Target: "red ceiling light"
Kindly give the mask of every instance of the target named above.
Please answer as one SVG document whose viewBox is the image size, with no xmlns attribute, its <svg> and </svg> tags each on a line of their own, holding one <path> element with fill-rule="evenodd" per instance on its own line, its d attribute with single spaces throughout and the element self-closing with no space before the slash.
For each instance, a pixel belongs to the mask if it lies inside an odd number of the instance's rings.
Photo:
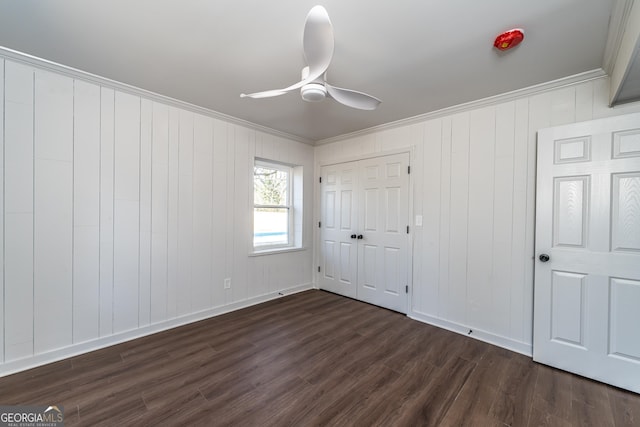
<svg viewBox="0 0 640 427">
<path fill-rule="evenodd" d="M 494 42 L 494 47 L 501 51 L 505 51 L 514 47 L 521 43 L 524 38 L 524 34 L 522 29 L 512 29 L 501 34 L 497 36 Z"/>
</svg>

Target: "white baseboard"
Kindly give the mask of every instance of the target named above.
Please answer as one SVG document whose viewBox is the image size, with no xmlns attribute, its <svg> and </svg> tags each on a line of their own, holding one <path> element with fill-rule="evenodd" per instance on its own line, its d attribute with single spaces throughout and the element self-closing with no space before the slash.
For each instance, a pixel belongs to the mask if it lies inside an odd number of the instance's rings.
<svg viewBox="0 0 640 427">
<path fill-rule="evenodd" d="M 464 325 L 429 315 L 419 312 L 413 311 L 408 314 L 409 317 L 415 320 L 435 326 L 492 344 L 527 356 L 532 358 L 532 345 L 514 340 L 510 338 L 477 329 L 472 326 Z"/>
<path fill-rule="evenodd" d="M 301 285 L 254 297 L 241 301 L 189 314 L 144 327 L 72 345 L 30 357 L 12 361 L 0 365 L 0 377 L 54 362 L 64 359 L 104 348 L 110 346 L 167 330 L 198 321 L 206 319 L 282 297 L 314 288 L 312 282 Z"/>
</svg>

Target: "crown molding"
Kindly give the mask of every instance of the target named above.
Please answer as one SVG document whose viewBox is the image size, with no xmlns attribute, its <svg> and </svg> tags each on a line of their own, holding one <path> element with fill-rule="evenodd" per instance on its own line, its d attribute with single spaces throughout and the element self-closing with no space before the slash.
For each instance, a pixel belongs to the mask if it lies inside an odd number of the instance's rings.
<svg viewBox="0 0 640 427">
<path fill-rule="evenodd" d="M 268 134 L 313 146 L 327 144 L 394 128 L 410 125 L 437 118 L 486 106 L 500 103 L 562 87 L 597 79 L 607 75 L 603 69 L 598 69 L 498 95 L 469 102 L 361 130 L 321 140 L 315 141 L 260 125 L 203 107 L 159 94 L 133 86 L 60 64 L 24 53 L 0 46 L 0 57 L 38 68 L 124 92 L 159 102 L 189 111 Z M 621 2 L 633 2 L 633 0 L 617 0 Z"/>
<path fill-rule="evenodd" d="M 44 70 L 54 72 L 72 78 L 81 80 L 155 101 L 237 125 L 275 136 L 314 146 L 314 141 L 264 126 L 193 104 L 113 80 L 34 56 L 4 47 L 0 46 L 0 57 Z"/>
<path fill-rule="evenodd" d="M 606 45 L 603 60 L 603 68 L 608 75 L 612 75 L 613 69 L 616 62 L 629 16 L 635 0 L 614 0 L 609 22 L 609 27 Z"/>
<path fill-rule="evenodd" d="M 422 122 L 476 109 L 488 106 L 506 102 L 556 89 L 590 81 L 608 76 L 603 69 L 597 69 L 585 72 L 544 83 L 485 98 L 453 106 L 373 127 L 321 140 L 315 142 L 316 146 L 333 143 L 382 131 L 410 125 L 418 124 Z"/>
</svg>

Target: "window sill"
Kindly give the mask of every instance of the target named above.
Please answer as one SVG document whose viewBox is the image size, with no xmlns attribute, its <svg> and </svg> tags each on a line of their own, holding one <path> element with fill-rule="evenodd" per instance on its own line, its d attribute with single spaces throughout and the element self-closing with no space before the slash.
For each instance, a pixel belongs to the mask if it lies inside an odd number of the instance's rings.
<svg viewBox="0 0 640 427">
<path fill-rule="evenodd" d="M 249 254 L 250 257 L 278 254 L 292 252 L 304 251 L 308 248 L 304 247 L 286 247 L 282 248 L 277 248 L 261 250 L 257 250 L 250 253 Z"/>
</svg>

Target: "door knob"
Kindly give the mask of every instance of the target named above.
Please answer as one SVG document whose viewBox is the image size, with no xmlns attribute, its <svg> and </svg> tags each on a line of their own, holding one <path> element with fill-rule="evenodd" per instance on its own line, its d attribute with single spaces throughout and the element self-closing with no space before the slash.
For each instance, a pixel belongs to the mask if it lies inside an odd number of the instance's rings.
<svg viewBox="0 0 640 427">
<path fill-rule="evenodd" d="M 356 237 L 356 234 L 352 234 L 350 237 L 352 238 L 350 239 L 356 239 L 357 235 Z"/>
<path fill-rule="evenodd" d="M 363 239 L 363 235 L 359 235 L 358 234 L 357 239 Z"/>
<path fill-rule="evenodd" d="M 539 256 L 539 260 L 542 262 L 548 262 L 550 260 L 550 256 L 547 254 L 542 254 Z"/>
</svg>

